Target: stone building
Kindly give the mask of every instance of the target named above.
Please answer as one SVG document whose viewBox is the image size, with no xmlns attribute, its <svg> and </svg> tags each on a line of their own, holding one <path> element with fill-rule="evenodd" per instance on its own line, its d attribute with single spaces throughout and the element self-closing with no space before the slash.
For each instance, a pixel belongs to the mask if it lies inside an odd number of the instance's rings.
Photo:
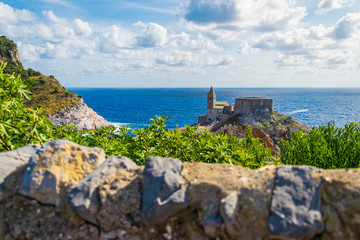
<svg viewBox="0 0 360 240">
<path fill-rule="evenodd" d="M 198 123 L 203 124 L 210 123 L 217 120 L 219 121 L 224 119 L 234 114 L 238 114 L 242 116 L 245 116 L 257 110 L 259 111 L 266 110 L 271 113 L 273 110 L 273 100 L 270 98 L 258 98 L 254 97 L 240 98 L 236 98 L 235 105 L 233 105 L 226 101 L 216 101 L 216 94 L 212 86 L 207 96 L 207 115 L 198 115 Z"/>
</svg>

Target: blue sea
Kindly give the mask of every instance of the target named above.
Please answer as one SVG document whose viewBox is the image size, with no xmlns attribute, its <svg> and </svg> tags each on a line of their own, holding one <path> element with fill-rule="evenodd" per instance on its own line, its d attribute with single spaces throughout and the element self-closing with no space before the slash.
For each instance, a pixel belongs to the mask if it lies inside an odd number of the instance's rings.
<svg viewBox="0 0 360 240">
<path fill-rule="evenodd" d="M 68 90 L 83 96 L 85 103 L 108 121 L 116 125 L 126 124 L 131 128 L 135 128 L 138 121 L 138 127 L 145 127 L 150 125 L 149 119 L 157 115 L 162 115 L 171 116 L 167 123 L 168 128 L 180 127 L 197 123 L 198 115 L 206 114 L 207 93 L 209 92 L 209 88 L 176 88 L 168 89 L 164 88 L 150 89 L 86 88 L 69 88 Z M 360 88 L 322 89 L 318 88 L 314 89 L 286 88 L 215 88 L 218 101 L 227 101 L 234 104 L 236 97 L 261 97 L 272 98 L 274 101 L 274 110 L 293 117 L 301 123 L 306 124 L 310 127 L 326 124 L 333 119 L 338 127 L 342 127 L 347 123 L 354 121 L 360 121 Z"/>
</svg>

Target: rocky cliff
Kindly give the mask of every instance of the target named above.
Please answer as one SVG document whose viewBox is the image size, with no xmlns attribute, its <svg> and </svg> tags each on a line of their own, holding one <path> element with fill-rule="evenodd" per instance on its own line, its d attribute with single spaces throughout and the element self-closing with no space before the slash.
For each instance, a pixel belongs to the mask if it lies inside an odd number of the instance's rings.
<svg viewBox="0 0 360 240">
<path fill-rule="evenodd" d="M 7 176 L 1 185 L 0 198 L 0 239 L 180 239 L 360 239 L 359 225 L 360 208 L 358 202 L 360 198 L 360 170 L 356 169 L 326 171 L 307 166 L 270 166 L 256 170 L 252 170 L 237 166 L 223 164 L 183 163 L 176 159 L 155 157 L 148 157 L 144 167 L 138 167 L 127 157 L 112 157 L 105 159 L 102 149 L 83 147 L 67 141 L 53 141 L 40 146 L 25 147 L 14 152 L 0 154 L 0 166 L 13 158 L 23 157 L 22 163 L 12 169 L 1 169 Z"/>
<path fill-rule="evenodd" d="M 260 139 L 265 146 L 271 149 L 273 153 L 280 151 L 279 145 L 281 140 L 287 140 L 291 138 L 291 134 L 295 131 L 301 131 L 299 130 L 309 131 L 309 127 L 307 125 L 301 124 L 293 118 L 280 113 L 273 111 L 271 114 L 267 111 L 255 111 L 250 114 L 245 116 L 237 115 L 232 116 L 210 127 L 209 129 L 217 134 L 227 133 L 226 134 L 232 133 L 236 136 L 240 138 L 246 137 L 246 127 L 251 125 L 252 129 L 253 136 Z"/>
<path fill-rule="evenodd" d="M 54 128 L 68 124 L 72 124 L 76 126 L 78 130 L 90 130 L 99 129 L 102 127 L 113 126 L 104 119 L 104 118 L 99 115 L 92 109 L 87 106 L 81 98 L 80 100 L 74 107 L 66 108 L 62 112 L 49 116 L 49 120 L 54 124 Z"/>
</svg>

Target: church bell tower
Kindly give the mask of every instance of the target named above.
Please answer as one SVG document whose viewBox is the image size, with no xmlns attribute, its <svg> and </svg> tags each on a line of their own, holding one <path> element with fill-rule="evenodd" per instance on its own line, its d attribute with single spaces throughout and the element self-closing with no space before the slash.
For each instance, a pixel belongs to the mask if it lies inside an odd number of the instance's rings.
<svg viewBox="0 0 360 240">
<path fill-rule="evenodd" d="M 209 93 L 207 95 L 208 99 L 207 97 L 207 109 L 213 109 L 215 108 L 216 98 L 216 93 L 214 91 L 213 87 L 211 87 Z"/>
</svg>

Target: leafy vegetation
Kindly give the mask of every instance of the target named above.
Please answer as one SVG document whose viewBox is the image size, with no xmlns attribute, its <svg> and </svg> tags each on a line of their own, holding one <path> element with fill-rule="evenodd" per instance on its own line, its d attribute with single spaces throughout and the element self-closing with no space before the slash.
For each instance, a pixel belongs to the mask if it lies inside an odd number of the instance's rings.
<svg viewBox="0 0 360 240">
<path fill-rule="evenodd" d="M 336 128 L 334 120 L 325 125 L 320 125 L 319 127 L 315 127 L 307 134 L 304 132 L 294 132 L 290 140 L 288 141 L 282 141 L 281 145 L 283 153 L 282 161 L 284 164 L 299 165 L 310 165 L 325 169 L 346 168 L 358 168 L 360 165 L 360 122 L 354 122 L 346 124 L 344 128 Z"/>
<path fill-rule="evenodd" d="M 132 131 L 124 125 L 115 131 L 114 127 L 103 128 L 100 130 L 80 132 L 73 126 L 66 126 L 54 129 L 52 137 L 56 139 L 66 139 L 84 145 L 91 147 L 100 147 L 104 149 L 107 156 L 115 155 L 118 156 L 126 156 L 133 160 L 140 165 L 144 164 L 146 156 L 153 156 L 172 157 L 177 158 L 183 161 L 189 161 L 213 163 L 229 163 L 243 166 L 251 168 L 256 168 L 271 164 L 279 164 L 279 160 L 271 155 L 271 150 L 264 147 L 259 140 L 253 137 L 251 127 L 247 128 L 247 138 L 243 139 L 239 139 L 231 135 L 216 135 L 208 131 L 197 132 L 197 126 L 192 127 L 188 126 L 184 132 L 178 129 L 168 130 L 165 124 L 169 117 L 161 116 L 163 117 L 156 116 L 151 120 L 151 126 L 144 128 L 136 129 Z M 130 130 L 133 136 L 129 135 Z"/>
<path fill-rule="evenodd" d="M 32 98 L 26 101 L 25 105 L 34 108 L 42 107 L 44 112 L 48 115 L 57 113 L 67 108 L 72 107 L 77 104 L 81 97 L 72 92 L 68 92 L 53 76 L 46 76 L 30 68 L 26 70 L 24 69 L 19 57 L 16 45 L 12 40 L 8 39 L 4 36 L 0 36 L 0 61 L 8 63 L 3 70 L 4 73 L 19 75 L 21 76 L 25 84 L 29 86 L 29 89 L 32 94 Z"/>
<path fill-rule="evenodd" d="M 51 122 L 47 121 L 45 116 L 40 113 L 42 109 L 35 109 L 29 108 L 24 106 L 25 99 L 29 99 L 29 91 L 19 75 L 3 73 L 6 64 L 2 62 L 0 64 L 0 151 L 9 151 L 27 144 L 34 143 L 41 143 L 49 139 L 47 134 L 52 126 Z"/>
</svg>

